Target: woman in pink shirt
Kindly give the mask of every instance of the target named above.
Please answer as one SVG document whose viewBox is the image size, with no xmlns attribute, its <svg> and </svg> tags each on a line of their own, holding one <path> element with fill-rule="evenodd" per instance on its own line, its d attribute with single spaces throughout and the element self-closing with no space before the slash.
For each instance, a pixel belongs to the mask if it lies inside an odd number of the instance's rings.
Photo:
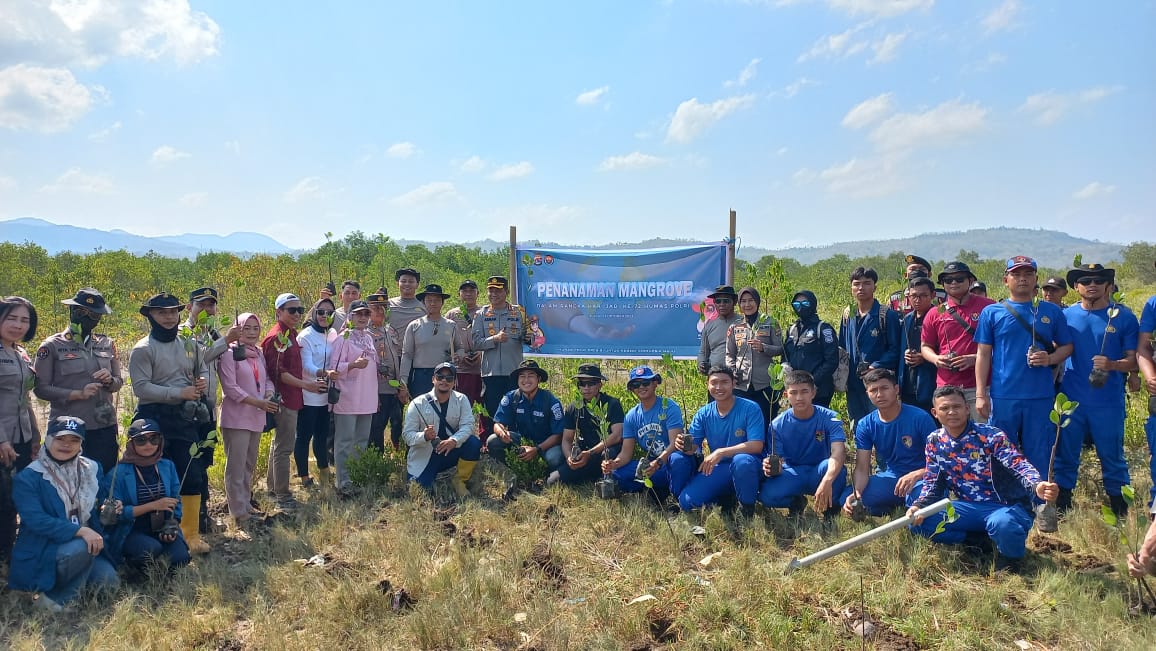
<svg viewBox="0 0 1156 651">
<path fill-rule="evenodd" d="M 378 407 L 377 353 L 372 336 L 367 330 L 371 317 L 370 307 L 365 301 L 359 300 L 351 303 L 348 310 L 349 317 L 342 334 L 335 340 L 330 358 L 337 376 L 337 386 L 341 391 L 340 399 L 333 407 L 334 435 L 333 447 L 337 489 L 341 497 L 351 497 L 354 492 L 348 469 L 348 459 L 353 454 L 359 453 L 367 447 L 373 415 Z"/>
<path fill-rule="evenodd" d="M 260 350 L 261 326 L 258 317 L 250 312 L 238 316 L 238 323 L 242 325 L 240 337 L 229 354 L 221 356 L 218 363 L 218 370 L 223 396 L 219 423 L 226 454 L 225 487 L 229 511 L 233 519 L 238 538 L 249 539 L 243 525 L 252 516 L 251 497 L 252 478 L 258 457 L 260 440 L 265 426 L 267 413 L 276 413 L 280 405 L 270 400 L 274 392 L 274 386 L 267 373 L 264 358 Z"/>
</svg>

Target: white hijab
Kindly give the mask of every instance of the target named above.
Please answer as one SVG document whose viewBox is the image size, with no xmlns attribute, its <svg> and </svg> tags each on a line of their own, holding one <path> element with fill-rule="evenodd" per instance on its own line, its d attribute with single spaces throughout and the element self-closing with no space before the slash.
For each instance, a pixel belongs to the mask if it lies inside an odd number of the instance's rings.
<svg viewBox="0 0 1156 651">
<path fill-rule="evenodd" d="M 48 436 L 41 447 L 38 458 L 28 465 L 27 470 L 41 473 L 44 477 L 56 490 L 64 505 L 66 513 L 76 511 L 80 526 L 86 526 L 95 503 L 98 490 L 97 462 L 82 456 L 79 452 L 70 460 L 61 462 L 51 457 L 48 451 L 52 436 Z"/>
</svg>

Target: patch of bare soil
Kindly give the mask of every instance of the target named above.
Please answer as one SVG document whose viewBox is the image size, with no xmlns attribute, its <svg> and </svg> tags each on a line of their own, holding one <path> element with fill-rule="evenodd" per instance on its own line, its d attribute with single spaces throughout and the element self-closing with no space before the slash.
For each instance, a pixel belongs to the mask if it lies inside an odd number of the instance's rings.
<svg viewBox="0 0 1156 651">
<path fill-rule="evenodd" d="M 567 580 L 561 562 L 550 550 L 545 542 L 539 542 L 534 548 L 529 558 L 523 562 L 523 570 L 536 569 L 556 588 L 565 584 Z"/>
</svg>

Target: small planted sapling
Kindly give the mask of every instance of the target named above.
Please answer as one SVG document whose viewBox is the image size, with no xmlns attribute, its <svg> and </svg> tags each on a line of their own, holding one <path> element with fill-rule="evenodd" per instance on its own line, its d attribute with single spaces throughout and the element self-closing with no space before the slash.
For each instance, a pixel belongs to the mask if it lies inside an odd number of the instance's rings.
<svg viewBox="0 0 1156 651">
<path fill-rule="evenodd" d="M 217 430 L 211 430 L 203 440 L 195 441 L 189 445 L 189 462 L 187 463 L 182 475 L 180 484 L 183 485 L 194 461 L 212 452 L 215 448 L 218 441 Z"/>
<path fill-rule="evenodd" d="M 1126 516 L 1118 516 L 1110 505 L 1102 505 L 1101 510 L 1102 519 L 1104 523 L 1116 530 L 1120 542 L 1129 553 L 1139 555 L 1139 542 L 1144 535 L 1132 525 L 1132 535 L 1129 539 L 1128 531 L 1130 522 Z M 1133 607 L 1135 612 L 1141 614 L 1156 613 L 1156 595 L 1143 576 L 1136 577 L 1137 585 L 1137 602 Z M 1128 484 L 1121 488 L 1121 496 L 1130 508 L 1135 500 L 1134 488 Z M 1129 589 L 1129 602 L 1131 599 L 1131 593 Z"/>
<path fill-rule="evenodd" d="M 771 437 L 769 443 L 770 454 L 766 458 L 766 473 L 768 477 L 775 477 L 782 473 L 782 460 L 781 456 L 775 453 L 775 446 L 776 432 L 773 424 L 769 427 Z M 785 371 L 781 363 L 776 362 L 770 369 L 771 385 L 774 391 L 781 392 L 784 386 L 784 381 L 783 379 Z"/>
<path fill-rule="evenodd" d="M 1055 459 L 1062 430 L 1070 424 L 1072 414 L 1078 406 L 1078 402 L 1069 401 L 1064 393 L 1059 393 L 1056 397 L 1050 419 L 1055 426 L 1055 438 L 1050 455 L 1047 478 L 1047 482 L 1053 482 Z M 1037 517 L 1036 526 L 1041 533 L 1055 533 L 1058 529 L 1058 513 L 1054 501 L 1048 501 L 1035 507 Z"/>
</svg>

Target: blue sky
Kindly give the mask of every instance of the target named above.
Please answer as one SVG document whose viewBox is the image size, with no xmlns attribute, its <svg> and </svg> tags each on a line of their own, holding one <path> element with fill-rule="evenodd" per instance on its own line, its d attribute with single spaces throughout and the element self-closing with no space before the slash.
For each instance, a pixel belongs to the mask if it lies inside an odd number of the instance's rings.
<svg viewBox="0 0 1156 651">
<path fill-rule="evenodd" d="M 317 246 L 324 232 L 381 232 L 396 238 L 462 241 L 507 238 L 509 224 L 518 226 L 519 238 L 590 244 L 665 236 L 715 241 L 726 234 L 727 210 L 736 209 L 743 243 L 772 248 L 1000 225 L 1045 227 L 1106 241 L 1151 240 L 1156 181 L 1156 7 L 1152 1 L 1099 3 L 1014 0 L 788 0 L 546 3 L 526 2 L 317 3 L 156 0 L 7 0 L 0 21 L 0 219 L 30 217 L 145 234 L 264 232 L 293 247 Z"/>
</svg>

